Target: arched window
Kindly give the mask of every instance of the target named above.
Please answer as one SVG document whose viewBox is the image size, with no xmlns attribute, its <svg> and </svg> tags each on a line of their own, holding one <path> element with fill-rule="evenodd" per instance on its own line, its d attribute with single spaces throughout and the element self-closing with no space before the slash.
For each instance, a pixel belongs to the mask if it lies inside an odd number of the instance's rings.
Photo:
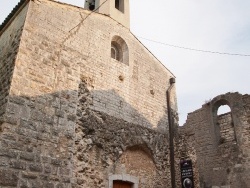
<svg viewBox="0 0 250 188">
<path fill-rule="evenodd" d="M 233 121 L 231 109 L 228 101 L 223 99 L 216 102 L 214 106 L 214 120 L 216 128 L 217 131 L 218 129 L 218 134 L 219 138 L 218 140 L 220 145 L 221 144 L 228 142 L 235 142 L 236 140 L 235 132 L 234 127 L 234 123 Z"/>
<path fill-rule="evenodd" d="M 114 36 L 111 41 L 111 58 L 115 59 L 115 60 L 119 61 L 128 65 L 129 63 L 129 52 L 128 47 L 126 43 L 122 38 L 118 36 Z"/>
<path fill-rule="evenodd" d="M 138 188 L 139 178 L 134 176 L 132 176 L 128 174 L 113 174 L 115 175 L 110 175 L 109 178 L 109 188 L 117 188 L 121 187 L 128 188 Z"/>
<path fill-rule="evenodd" d="M 217 113 L 217 115 L 222 115 L 223 114 L 230 113 L 231 112 L 231 108 L 227 105 L 222 105 L 218 108 Z"/>
<path fill-rule="evenodd" d="M 121 57 L 120 59 L 120 53 L 122 52 L 119 52 L 119 49 L 121 49 L 116 43 L 112 41 L 111 46 L 111 56 L 112 58 L 118 60 L 116 61 L 120 61 Z"/>
</svg>

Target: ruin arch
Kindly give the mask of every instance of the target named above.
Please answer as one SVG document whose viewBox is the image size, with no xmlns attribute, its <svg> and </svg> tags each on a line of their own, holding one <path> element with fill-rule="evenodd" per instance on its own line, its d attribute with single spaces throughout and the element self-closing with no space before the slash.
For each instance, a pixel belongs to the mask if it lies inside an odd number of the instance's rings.
<svg viewBox="0 0 250 188">
<path fill-rule="evenodd" d="M 223 144 L 227 142 L 236 142 L 236 137 L 234 125 L 234 122 L 232 114 L 231 106 L 229 101 L 225 99 L 220 99 L 213 104 L 212 112 L 213 116 L 213 120 L 215 129 L 215 132 L 217 140 L 218 145 Z M 226 109 L 226 111 L 220 111 L 221 107 L 222 108 Z"/>
<path fill-rule="evenodd" d="M 223 105 L 219 106 L 217 111 L 217 115 L 222 115 L 227 113 L 231 113 L 231 109 L 230 106 L 226 105 Z"/>
<path fill-rule="evenodd" d="M 148 145 L 141 144 L 143 145 L 136 145 L 126 148 L 126 150 L 122 153 L 117 161 L 116 161 L 114 173 L 117 174 L 128 174 L 131 176 L 137 177 L 139 181 L 140 186 L 145 187 L 143 186 L 148 187 L 146 186 L 151 185 L 153 186 L 157 177 L 157 169 L 154 161 L 153 156 L 150 150 L 147 146 Z"/>
</svg>

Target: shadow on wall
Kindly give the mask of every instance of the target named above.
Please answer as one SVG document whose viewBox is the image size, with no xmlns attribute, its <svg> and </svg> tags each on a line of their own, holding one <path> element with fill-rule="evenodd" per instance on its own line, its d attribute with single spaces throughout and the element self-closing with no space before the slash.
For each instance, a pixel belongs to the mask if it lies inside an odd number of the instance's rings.
<svg viewBox="0 0 250 188">
<path fill-rule="evenodd" d="M 93 92 L 89 91 L 86 80 L 82 80 L 79 86 L 79 102 L 77 114 L 76 133 L 76 144 L 77 150 L 76 157 L 77 165 L 75 173 L 77 178 L 80 179 L 79 186 L 96 187 L 96 181 L 91 178 L 91 174 L 95 174 L 95 178 L 101 181 L 99 187 L 105 187 L 105 183 L 103 181 L 111 174 L 129 174 L 143 180 L 143 183 L 140 179 L 140 185 L 146 183 L 148 187 L 155 187 L 158 185 L 167 185 L 169 174 L 165 172 L 168 165 L 168 143 L 167 134 L 162 133 L 146 127 L 126 121 L 123 119 L 114 117 L 102 112 L 91 109 L 93 102 Z M 94 169 L 89 173 L 85 173 L 86 169 Z M 158 176 L 155 174 L 164 174 L 165 176 Z M 87 184 L 81 183 L 83 182 L 87 182 Z"/>
<path fill-rule="evenodd" d="M 68 137 L 72 137 L 74 132 L 74 126 L 76 119 L 76 113 L 78 102 L 78 91 L 63 91 L 37 96 L 8 96 L 8 104 L 2 121 L 18 127 L 16 134 L 19 134 L 22 129 L 28 130 L 22 135 L 28 135 L 33 137 L 34 138 L 40 138 L 44 136 L 47 138 L 53 138 L 54 135 L 62 134 Z M 148 120 L 121 97 L 113 90 L 105 91 L 94 90 L 89 93 L 93 104 L 90 108 L 96 111 L 100 111 L 107 114 L 123 120 L 149 128 L 152 128 L 152 124 Z M 159 130 L 167 129 L 167 115 L 165 114 L 158 123 Z M 29 135 L 30 131 L 35 133 Z"/>
<path fill-rule="evenodd" d="M 92 90 L 90 94 L 93 98 L 93 106 L 90 107 L 94 109 L 92 110 L 100 111 L 108 114 L 109 115 L 114 116 L 120 119 L 124 119 L 126 121 L 141 125 L 148 128 L 152 128 L 153 126 L 147 118 L 138 112 L 133 106 L 126 102 L 124 98 L 123 98 L 114 90 Z"/>
<path fill-rule="evenodd" d="M 93 105 L 91 108 L 97 111 L 99 111 L 103 112 L 120 119 L 149 128 L 152 128 L 160 131 L 164 131 L 168 130 L 168 122 L 167 111 L 165 111 L 163 116 L 161 117 L 156 126 L 151 123 L 148 119 L 130 104 L 123 98 L 114 90 L 92 90 L 91 92 L 91 96 L 93 96 Z M 152 116 L 150 117 L 154 118 L 156 117 Z"/>
<path fill-rule="evenodd" d="M 106 152 L 105 148 L 115 156 L 120 156 L 122 151 L 128 147 L 145 144 L 149 147 L 159 172 L 164 172 L 167 161 L 167 155 L 168 151 L 167 142 L 167 134 L 150 129 L 152 126 L 148 120 L 136 110 L 114 91 L 90 91 L 85 87 L 79 87 L 79 91 L 63 91 L 37 96 L 9 96 L 7 106 L 2 125 L 2 131 L 0 135 L 1 147 L 6 148 L 6 151 L 15 152 L 21 152 L 22 158 L 24 160 L 32 161 L 30 165 L 22 167 L 21 169 L 30 169 L 41 173 L 46 171 L 45 167 L 48 162 L 54 168 L 59 168 L 60 173 L 56 175 L 61 182 L 66 177 L 72 177 L 72 164 L 74 160 L 74 154 L 78 148 L 74 147 L 79 136 L 82 137 L 82 134 L 90 135 L 89 139 L 85 139 L 87 147 L 95 144 L 95 147 L 102 147 Z M 113 108 L 117 109 L 117 105 L 123 104 L 118 109 L 118 114 L 120 118 L 113 118 L 112 116 L 105 114 L 105 107 Z M 94 109 L 93 104 L 102 104 L 102 97 L 106 97 L 106 102 L 103 108 L 104 112 L 100 113 Z M 123 119 L 125 113 L 129 112 L 130 117 L 146 126 L 144 127 L 134 123 L 130 123 Z M 122 135 L 116 137 L 119 142 L 113 144 L 112 147 L 105 146 L 105 142 L 117 141 L 111 137 L 118 133 Z M 92 127 L 92 120 L 97 121 L 96 130 Z M 14 178 L 16 182 L 9 183 L 13 186 L 17 185 L 18 178 Z M 79 121 L 82 123 L 78 131 L 76 128 Z M 97 134 L 99 130 L 100 135 L 106 136 L 101 143 L 102 137 Z M 11 164 L 7 164 L 6 169 L 11 168 Z M 86 121 L 82 121 L 77 117 L 85 118 Z M 110 134 L 107 133 L 111 133 L 110 141 L 106 140 Z M 47 187 L 44 185 L 39 183 L 39 187 Z M 89 113 L 93 116 L 90 117 L 88 111 L 95 111 Z M 18 160 L 18 156 L 14 156 L 15 159 Z M 35 185 L 36 181 L 30 183 Z M 80 133 L 81 129 L 86 129 Z M 79 161 L 84 160 L 79 157 Z M 23 165 L 28 165 L 28 163 L 23 163 Z M 160 177 L 157 181 L 161 182 Z M 105 123 L 97 123 L 103 121 Z M 126 134 L 123 139 L 124 132 Z M 96 136 L 93 137 L 94 132 Z M 120 151 L 123 146 L 124 148 Z"/>
</svg>

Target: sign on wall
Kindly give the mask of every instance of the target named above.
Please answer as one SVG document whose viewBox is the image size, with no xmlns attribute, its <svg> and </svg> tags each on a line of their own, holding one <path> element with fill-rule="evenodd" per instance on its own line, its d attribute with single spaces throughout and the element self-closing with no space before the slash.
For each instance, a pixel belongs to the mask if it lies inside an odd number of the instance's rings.
<svg viewBox="0 0 250 188">
<path fill-rule="evenodd" d="M 182 159 L 180 160 L 180 164 L 181 176 L 182 188 L 194 188 L 193 171 L 192 165 L 192 161 L 190 160 Z"/>
</svg>

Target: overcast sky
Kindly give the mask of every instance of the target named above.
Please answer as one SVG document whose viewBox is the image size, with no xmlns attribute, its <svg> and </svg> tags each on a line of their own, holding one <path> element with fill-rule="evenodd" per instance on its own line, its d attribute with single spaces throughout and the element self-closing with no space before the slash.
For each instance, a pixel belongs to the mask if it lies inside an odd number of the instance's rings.
<svg viewBox="0 0 250 188">
<path fill-rule="evenodd" d="M 243 54 L 250 55 L 250 0 L 156 0 L 152 1 L 146 0 L 130 0 L 131 22 L 131 32 L 136 35 L 147 48 L 168 68 L 176 75 L 177 96 L 180 120 L 180 126 L 185 122 L 187 114 L 199 108 L 207 101 L 221 94 L 238 91 L 243 94 L 250 93 L 250 56 L 235 56 L 206 53 L 176 48 L 161 44 L 162 43 L 202 50 L 223 52 L 237 54 Z M 2 22 L 19 0 L 0 0 L 0 22 Z M 63 0 L 61 1 L 79 6 L 84 6 L 84 0 Z M 161 43 L 157 43 L 143 39 L 144 38 L 159 42 Z"/>
</svg>

